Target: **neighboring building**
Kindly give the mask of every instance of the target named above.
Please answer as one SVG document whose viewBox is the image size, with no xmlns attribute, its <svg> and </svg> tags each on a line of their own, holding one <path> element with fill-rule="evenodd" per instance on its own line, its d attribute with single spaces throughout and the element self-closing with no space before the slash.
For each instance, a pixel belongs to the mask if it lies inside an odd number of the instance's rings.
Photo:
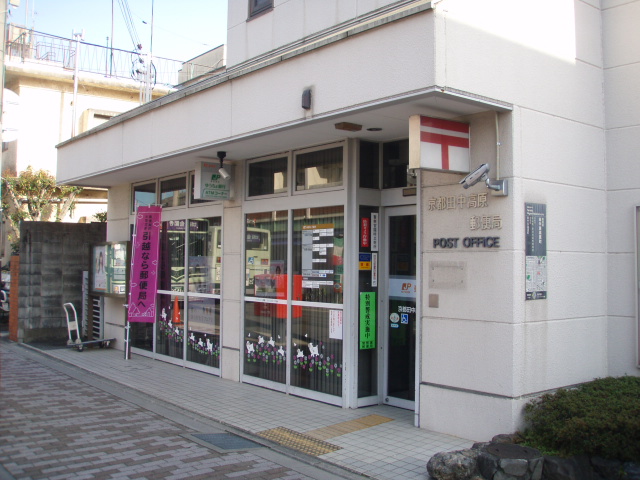
<svg viewBox="0 0 640 480">
<path fill-rule="evenodd" d="M 610 375 L 638 375 L 637 264 L 640 170 L 637 154 L 640 139 L 640 47 L 640 0 L 560 0 L 544 10 L 522 0 L 416 0 L 236 1 L 229 1 L 226 71 L 117 117 L 58 146 L 58 180 L 68 184 L 109 187 L 108 238 L 113 241 L 129 240 L 136 205 L 158 203 L 163 207 L 159 307 L 155 324 L 131 324 L 134 352 L 221 376 L 353 409 L 383 403 L 413 410 L 417 426 L 481 441 L 521 425 L 523 404 L 540 393 Z M 453 147 L 450 170 L 417 157 L 421 137 L 470 151 L 470 172 L 488 163 L 490 185 L 506 180 L 508 195 L 488 189 L 483 181 L 463 190 Z M 227 152 L 223 167 L 231 170 L 231 199 L 222 201 L 195 200 L 193 181 L 202 161 L 216 164 L 219 151 Z M 124 338 L 124 299 L 106 298 L 107 336 Z M 416 115 L 434 118 L 443 137 L 420 136 Z M 452 138 L 467 136 L 461 123 L 470 125 L 470 143 Z M 424 167 L 408 169 L 410 160 Z"/>
<path fill-rule="evenodd" d="M 36 170 L 43 169 L 56 174 L 56 144 L 73 137 L 74 129 L 76 134 L 90 129 L 125 111 L 140 105 L 140 80 L 132 78 L 136 57 L 132 53 L 89 44 L 80 43 L 80 52 L 78 66 L 77 104 L 74 110 L 74 72 L 76 61 L 76 41 L 33 31 L 14 25 L 8 25 L 5 60 L 5 88 L 16 94 L 17 124 L 9 124 L 5 121 L 4 128 L 17 129 L 17 140 L 3 143 L 2 172 L 17 174 L 31 166 Z M 91 221 L 95 213 L 107 211 L 107 190 L 91 188 L 86 190 L 77 198 L 76 207 L 71 217 L 66 222 Z M 180 62 L 160 59 L 155 62 L 164 72 L 173 70 L 173 77 L 159 73 L 152 97 L 157 98 L 173 91 L 172 85 L 177 84 Z M 7 262 L 10 247 L 6 241 L 3 251 L 3 264 Z"/>
<path fill-rule="evenodd" d="M 178 76 L 178 84 L 185 86 L 196 82 L 205 79 L 205 76 L 211 76 L 221 72 L 226 66 L 225 57 L 225 45 L 221 45 L 183 63 Z"/>
</svg>

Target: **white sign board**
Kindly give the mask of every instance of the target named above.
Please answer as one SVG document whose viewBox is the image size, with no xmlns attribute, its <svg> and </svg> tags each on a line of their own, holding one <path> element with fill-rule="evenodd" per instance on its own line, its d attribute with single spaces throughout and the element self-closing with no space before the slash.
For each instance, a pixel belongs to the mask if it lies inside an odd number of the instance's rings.
<svg viewBox="0 0 640 480">
<path fill-rule="evenodd" d="M 205 200 L 224 200 L 230 198 L 230 193 L 231 179 L 224 180 L 219 172 L 220 168 L 219 163 L 207 162 L 199 162 L 196 167 L 195 173 L 194 190 L 194 198 Z M 232 174 L 231 165 L 224 168 Z"/>
</svg>

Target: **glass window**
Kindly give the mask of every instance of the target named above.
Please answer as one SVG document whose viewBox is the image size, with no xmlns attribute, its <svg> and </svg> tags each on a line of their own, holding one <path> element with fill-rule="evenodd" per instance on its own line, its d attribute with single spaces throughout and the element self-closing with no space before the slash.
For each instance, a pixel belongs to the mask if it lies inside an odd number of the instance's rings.
<svg viewBox="0 0 640 480">
<path fill-rule="evenodd" d="M 219 368 L 220 344 L 220 298 L 211 298 L 195 297 L 189 296 L 188 300 L 187 331 L 187 347 L 186 360 L 199 364 Z"/>
<path fill-rule="evenodd" d="M 296 191 L 342 186 L 343 176 L 343 146 L 327 149 L 304 153 L 296 155 Z"/>
<path fill-rule="evenodd" d="M 249 0 L 249 17 L 252 17 L 260 13 L 268 10 L 273 7 L 273 0 Z"/>
<path fill-rule="evenodd" d="M 160 313 L 157 319 L 156 334 L 156 353 L 179 359 L 183 359 L 184 355 L 184 308 L 185 304 L 184 297 L 176 295 L 166 294 L 158 294 L 159 309 Z"/>
<path fill-rule="evenodd" d="M 132 211 L 135 212 L 138 206 L 147 206 L 155 204 L 157 202 L 156 197 L 156 182 L 151 182 L 147 183 L 133 186 L 133 199 Z"/>
<path fill-rule="evenodd" d="M 248 170 L 249 177 L 248 196 L 254 196 L 274 194 L 287 192 L 287 179 L 288 157 L 284 157 L 251 163 L 250 162 Z"/>
<path fill-rule="evenodd" d="M 416 185 L 416 179 L 409 175 L 407 170 L 409 165 L 409 144 L 408 140 L 401 140 L 383 144 L 383 188 L 399 188 Z"/>
<path fill-rule="evenodd" d="M 361 141 L 360 144 L 359 165 L 360 179 L 360 187 L 363 188 L 379 189 L 379 144 L 371 142 Z"/>
<path fill-rule="evenodd" d="M 182 206 L 186 205 L 186 177 L 179 177 L 160 181 L 160 201 L 163 208 Z"/>
<path fill-rule="evenodd" d="M 343 350 L 342 331 L 342 310 L 312 307 L 301 307 L 301 314 L 292 320 L 292 341 L 293 351 L 291 357 L 292 362 L 291 385 L 319 392 L 338 396 L 342 396 L 342 373 L 343 367 L 342 354 Z M 335 326 L 337 322 L 340 326 L 339 331 Z"/>
<path fill-rule="evenodd" d="M 161 234 L 160 257 L 161 258 L 160 269 L 159 290 L 178 292 L 184 292 L 185 272 L 185 220 L 173 220 L 163 222 Z"/>
<path fill-rule="evenodd" d="M 287 300 L 288 290 L 287 282 L 288 211 L 277 211 L 252 214 L 246 216 L 245 251 L 246 264 L 245 277 L 245 326 L 244 347 L 245 351 L 244 374 L 284 384 L 286 380 L 286 364 L 285 351 L 287 339 L 287 305 L 278 301 Z M 251 301 L 258 298 L 262 301 Z"/>
<path fill-rule="evenodd" d="M 342 303 L 342 293 L 344 270 L 344 210 L 342 206 L 322 207 L 306 209 L 299 209 L 294 211 L 294 232 L 293 273 L 300 276 L 301 290 L 301 300 L 306 301 L 328 303 Z"/>
<path fill-rule="evenodd" d="M 286 261 L 287 257 L 288 231 L 288 211 L 275 212 L 259 213 L 247 215 L 247 225 L 245 235 L 245 256 L 246 260 L 245 283 L 245 295 L 261 297 L 276 298 L 277 296 L 270 288 L 268 280 L 271 276 L 288 274 Z M 286 299 L 286 291 L 278 293 Z"/>
<path fill-rule="evenodd" d="M 313 305 L 294 305 L 291 323 L 292 345 L 291 360 L 292 364 L 291 385 L 333 395 L 342 396 L 343 311 L 341 307 L 343 286 L 344 270 L 344 208 L 340 206 L 294 210 L 293 270 L 294 282 L 294 300 L 300 295 L 303 301 L 316 303 Z M 297 294 L 295 285 L 299 282 L 299 294 Z"/>
<path fill-rule="evenodd" d="M 222 250 L 222 240 L 221 217 L 214 217 L 201 219 L 189 219 L 189 247 L 188 270 L 188 291 L 193 293 L 220 294 Z"/>
</svg>

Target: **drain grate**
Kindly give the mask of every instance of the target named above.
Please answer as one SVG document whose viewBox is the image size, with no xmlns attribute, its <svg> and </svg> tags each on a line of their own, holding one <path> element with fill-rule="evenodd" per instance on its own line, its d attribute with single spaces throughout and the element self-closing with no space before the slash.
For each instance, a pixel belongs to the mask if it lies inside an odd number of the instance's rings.
<svg viewBox="0 0 640 480">
<path fill-rule="evenodd" d="M 215 434 L 193 434 L 192 436 L 200 440 L 210 444 L 222 450 L 242 450 L 254 448 L 260 448 L 264 446 L 257 443 L 234 434 L 228 433 L 217 433 Z"/>
<path fill-rule="evenodd" d="M 282 427 L 278 427 L 273 429 L 258 432 L 258 435 L 282 445 L 307 454 L 316 457 L 342 449 L 341 447 L 334 445 L 301 433 Z"/>
</svg>

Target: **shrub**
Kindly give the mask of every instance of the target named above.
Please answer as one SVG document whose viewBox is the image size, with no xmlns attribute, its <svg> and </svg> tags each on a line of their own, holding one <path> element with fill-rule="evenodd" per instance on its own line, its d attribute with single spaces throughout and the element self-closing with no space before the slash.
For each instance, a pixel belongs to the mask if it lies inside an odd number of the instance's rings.
<svg viewBox="0 0 640 480">
<path fill-rule="evenodd" d="M 544 451 L 554 451 L 563 456 L 581 455 L 585 454 L 591 457 L 597 456 L 613 460 L 640 462 L 640 377 L 630 377 L 626 376 L 617 378 L 609 377 L 590 382 L 573 389 L 561 389 L 552 394 L 546 394 L 528 403 L 525 407 L 525 418 L 528 428 L 522 433 L 526 443 Z"/>
</svg>

